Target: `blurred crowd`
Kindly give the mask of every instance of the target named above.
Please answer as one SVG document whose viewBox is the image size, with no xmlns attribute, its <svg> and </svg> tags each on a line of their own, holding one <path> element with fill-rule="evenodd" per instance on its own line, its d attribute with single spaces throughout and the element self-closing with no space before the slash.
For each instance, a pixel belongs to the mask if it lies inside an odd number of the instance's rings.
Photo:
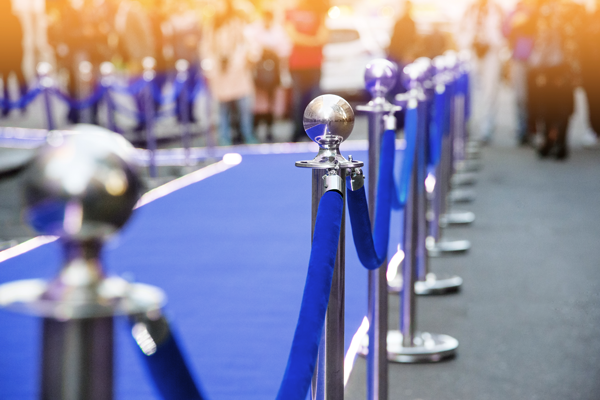
<svg viewBox="0 0 600 400">
<path fill-rule="evenodd" d="M 587 96 L 589 111 L 589 124 L 596 137 L 600 134 L 600 77 L 597 72 L 600 68 L 600 1 L 596 1 L 594 10 L 589 11 L 581 4 L 568 0 L 520 0 L 513 9 L 507 12 L 490 0 L 477 0 L 466 12 L 459 38 L 463 47 L 472 49 L 476 59 L 475 65 L 478 88 L 474 104 L 480 109 L 480 120 L 477 126 L 483 140 L 491 141 L 494 129 L 500 80 L 504 74 L 509 77 L 514 89 L 517 106 L 517 140 L 521 145 L 533 144 L 534 137 L 539 136 L 541 141 L 536 150 L 540 157 L 553 156 L 561 161 L 568 156 L 567 134 L 569 121 L 574 111 L 574 89 L 582 86 Z"/>
<path fill-rule="evenodd" d="M 24 46 L 33 48 L 34 62 L 41 60 L 51 61 L 64 78 L 66 89 L 73 98 L 78 97 L 78 69 L 82 61 L 89 61 L 96 72 L 102 62 L 109 61 L 133 79 L 142 72 L 144 58 L 153 57 L 156 74 L 154 84 L 160 89 L 174 77 L 175 62 L 182 59 L 188 62 L 190 73 L 206 80 L 212 96 L 219 104 L 219 143 L 225 145 L 238 142 L 256 143 L 258 125 L 266 125 L 265 141 L 272 141 L 274 119 L 287 116 L 294 122 L 291 140 L 298 141 L 305 137 L 301 122 L 304 108 L 320 91 L 324 47 L 331 38 L 326 21 L 331 10 L 328 1 L 301 0 L 285 5 L 274 2 L 253 3 L 245 0 L 46 0 L 0 0 L 0 31 L 4 40 L 0 42 L 0 74 L 4 80 L 4 99 L 10 98 L 6 78 L 14 72 L 22 95 L 28 86 L 23 70 Z M 573 90 L 579 86 L 585 88 L 590 110 L 590 124 L 596 134 L 600 133 L 600 77 L 595 76 L 600 66 L 600 6 L 591 11 L 571 0 L 520 0 L 511 11 L 493 0 L 473 0 L 454 30 L 437 23 L 429 24 L 426 33 L 420 27 L 414 9 L 420 3 L 400 0 L 397 17 L 389 33 L 389 45 L 384 49 L 389 59 L 403 66 L 419 57 L 435 57 L 450 49 L 469 49 L 473 54 L 476 133 L 484 142 L 492 139 L 496 122 L 498 90 L 502 79 L 508 76 L 515 90 L 518 114 L 518 141 L 523 144 L 530 143 L 538 131 L 543 139 L 538 151 L 541 156 L 554 155 L 561 160 L 568 155 L 566 142 L 567 126 L 574 107 Z M 80 110 L 71 107 L 67 117 L 73 124 L 80 120 Z M 29 41 L 24 41 L 24 28 L 36 32 Z M 191 106 L 190 121 L 196 120 Z M 2 111 L 5 116 L 10 110 L 6 106 Z M 399 83 L 395 93 L 404 90 Z"/>
</svg>

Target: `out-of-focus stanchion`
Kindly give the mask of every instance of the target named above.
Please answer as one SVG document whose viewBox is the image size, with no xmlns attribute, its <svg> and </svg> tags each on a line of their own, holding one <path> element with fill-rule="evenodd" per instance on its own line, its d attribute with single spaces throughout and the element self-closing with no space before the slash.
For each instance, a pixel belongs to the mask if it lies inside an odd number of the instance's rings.
<svg viewBox="0 0 600 400">
<path fill-rule="evenodd" d="M 180 121 L 182 144 L 184 151 L 185 163 L 185 167 L 190 168 L 193 164 L 190 154 L 191 143 L 190 120 L 190 104 L 189 81 L 190 77 L 189 70 L 189 61 L 180 58 L 175 65 L 177 72 L 176 80 L 181 84 L 181 90 L 178 97 L 174 100 L 178 102 L 178 108 L 180 115 Z"/>
<path fill-rule="evenodd" d="M 153 95 L 153 83 L 156 77 L 156 73 L 154 69 L 156 65 L 156 60 L 151 57 L 145 57 L 142 62 L 143 70 L 143 79 L 145 83 L 144 89 L 142 90 L 143 102 L 143 114 L 146 138 L 147 149 L 149 153 L 149 174 L 152 179 L 157 177 L 156 155 L 157 145 L 157 140 L 154 132 L 155 106 Z"/>
<path fill-rule="evenodd" d="M 447 335 L 416 331 L 416 296 L 415 287 L 418 279 L 419 241 L 423 236 L 418 219 L 425 217 L 419 206 L 424 201 L 425 182 L 419 170 L 423 167 L 426 130 L 423 128 L 427 115 L 423 108 L 428 103 L 425 94 L 421 89 L 422 81 L 427 75 L 427 69 L 417 63 L 405 67 L 404 72 L 409 79 L 409 92 L 397 96 L 397 102 L 405 106 L 405 137 L 407 142 L 404 158 L 403 173 L 409 176 L 405 186 L 400 185 L 401 198 L 406 193 L 406 201 L 404 207 L 404 260 L 402 266 L 402 287 L 400 291 L 400 307 L 399 330 L 388 331 L 387 342 L 388 357 L 390 361 L 403 363 L 434 362 L 453 357 L 458 346 L 458 341 Z"/>
<path fill-rule="evenodd" d="M 367 65 L 365 73 L 365 86 L 373 98 L 368 104 L 356 106 L 357 110 L 367 113 L 369 122 L 368 135 L 369 146 L 368 173 L 368 194 L 369 216 L 373 228 L 376 221 L 375 213 L 378 183 L 380 172 L 379 165 L 383 131 L 391 131 L 394 137 L 396 127 L 394 113 L 402 108 L 392 104 L 384 96 L 393 88 L 398 77 L 396 65 L 385 59 L 378 59 L 371 62 Z M 383 267 L 368 271 L 368 305 L 369 337 L 367 359 L 367 400 L 384 400 L 388 398 L 388 377 L 386 339 L 388 327 L 387 321 L 388 317 L 388 286 L 386 268 L 388 259 L 386 255 L 382 263 Z M 389 223 L 389 215 L 387 221 L 382 223 Z"/>
<path fill-rule="evenodd" d="M 426 58 L 420 58 L 407 70 L 405 75 L 407 79 L 405 86 L 423 96 L 419 99 L 416 147 L 417 203 L 415 209 L 417 221 L 417 253 L 416 258 L 417 278 L 415 284 L 415 294 L 420 295 L 437 295 L 457 292 L 461 288 L 463 281 L 459 276 L 435 273 L 431 271 L 427 241 L 429 233 L 428 215 L 431 215 L 432 205 L 430 193 L 435 185 L 435 168 L 439 161 L 441 146 L 439 127 L 439 122 L 434 124 L 433 119 L 437 117 L 435 108 L 435 70 L 430 59 Z"/>
<path fill-rule="evenodd" d="M 323 95 L 314 99 L 307 107 L 304 114 L 304 127 L 308 136 L 319 145 L 319 152 L 313 160 L 295 162 L 297 167 L 312 169 L 312 216 L 313 236 L 317 217 L 317 212 L 321 198 L 326 192 L 333 190 L 340 192 L 344 199 L 347 170 L 362 167 L 364 163 L 344 158 L 339 150 L 339 145 L 349 137 L 354 125 L 354 112 L 348 103 L 342 98 L 332 95 Z M 345 217 L 342 215 L 341 228 L 335 261 L 331 289 L 315 373 L 313 377 L 312 399 L 343 399 L 344 383 L 344 334 L 345 258 Z"/>
<path fill-rule="evenodd" d="M 76 82 L 77 97 L 81 100 L 88 98 L 94 92 L 93 81 L 93 66 L 91 62 L 87 61 L 81 61 L 78 66 L 78 78 Z M 80 120 L 81 123 L 91 124 L 94 123 L 93 119 L 94 109 L 97 104 L 93 104 L 88 107 L 83 108 L 79 110 Z"/>
<path fill-rule="evenodd" d="M 54 119 L 51 101 L 51 91 L 54 86 L 54 81 L 51 75 L 53 69 L 50 63 L 46 62 L 42 62 L 38 64 L 36 69 L 44 101 L 45 112 L 46 112 L 47 127 L 49 131 L 54 130 L 56 126 L 54 122 Z"/>
<path fill-rule="evenodd" d="M 115 111 L 116 109 L 115 104 L 109 89 L 110 89 L 114 82 L 114 65 L 110 62 L 104 62 L 100 64 L 100 76 L 101 74 L 100 84 L 104 89 L 104 94 L 103 98 L 105 103 L 106 110 L 106 114 L 107 128 L 114 132 L 121 133 L 118 129 L 115 118 Z"/>
<path fill-rule="evenodd" d="M 467 252 L 471 246 L 469 240 L 452 240 L 442 237 L 442 232 L 440 228 L 449 225 L 449 221 L 468 223 L 474 221 L 474 215 L 456 211 L 449 211 L 449 204 L 453 202 L 451 188 L 451 181 L 454 171 L 454 139 L 457 125 L 455 96 L 457 92 L 457 82 L 459 74 L 459 67 L 455 53 L 450 53 L 436 57 L 433 61 L 436 76 L 435 83 L 435 111 L 439 118 L 436 123 L 441 131 L 441 154 L 439 163 L 433 176 L 435 184 L 430 194 L 432 204 L 429 218 L 430 233 L 427 239 L 427 248 L 429 256 L 435 257 L 444 254 L 459 254 Z M 464 117 L 458 119 L 464 122 Z"/>
<path fill-rule="evenodd" d="M 27 169 L 24 185 L 27 208 L 26 219 L 41 234 L 58 236 L 64 255 L 64 262 L 58 274 L 50 281 L 38 279 L 17 281 L 0 285 L 0 306 L 43 318 L 41 380 L 40 399 L 82 399 L 109 400 L 113 398 L 113 320 L 116 315 L 151 314 L 159 312 L 165 302 L 165 295 L 159 288 L 142 284 L 133 284 L 115 276 L 107 276 L 100 255 L 105 239 L 120 229 L 128 219 L 139 197 L 140 183 L 134 167 L 134 148 L 117 133 L 92 132 L 63 134 L 55 131 Z M 52 167 L 53 174 L 45 173 Z"/>
</svg>

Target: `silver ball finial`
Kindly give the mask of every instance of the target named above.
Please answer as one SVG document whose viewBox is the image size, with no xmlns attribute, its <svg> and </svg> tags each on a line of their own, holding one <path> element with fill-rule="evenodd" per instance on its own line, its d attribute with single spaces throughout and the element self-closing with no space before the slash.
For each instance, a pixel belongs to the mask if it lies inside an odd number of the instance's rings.
<svg viewBox="0 0 600 400">
<path fill-rule="evenodd" d="M 311 139 L 322 147 L 337 144 L 337 146 L 348 138 L 352 131 L 354 124 L 354 113 L 349 103 L 339 96 L 327 94 L 319 96 L 310 102 L 306 108 L 304 114 L 303 125 L 307 134 Z"/>
<path fill-rule="evenodd" d="M 366 90 L 375 98 L 383 97 L 395 86 L 398 75 L 398 67 L 392 62 L 385 59 L 376 59 L 367 64 L 364 76 Z"/>
<path fill-rule="evenodd" d="M 37 231 L 46 235 L 55 235 L 71 241 L 82 241 L 95 240 L 102 242 L 104 238 L 120 229 L 128 219 L 139 197 L 140 181 L 134 169 L 133 147 L 121 136 L 112 132 L 61 133 L 54 132 L 46 146 L 42 148 L 29 168 L 24 184 L 28 220 Z"/>
</svg>

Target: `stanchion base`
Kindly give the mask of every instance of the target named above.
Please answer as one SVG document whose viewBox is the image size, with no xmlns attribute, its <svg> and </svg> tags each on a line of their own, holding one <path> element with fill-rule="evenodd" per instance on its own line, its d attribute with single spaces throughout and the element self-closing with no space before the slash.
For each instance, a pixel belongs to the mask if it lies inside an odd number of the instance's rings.
<svg viewBox="0 0 600 400">
<path fill-rule="evenodd" d="M 453 187 L 474 185 L 477 181 L 477 177 L 476 173 L 472 172 L 463 172 L 461 173 L 457 173 L 452 176 L 451 180 L 451 184 Z"/>
<path fill-rule="evenodd" d="M 463 189 L 452 189 L 448 194 L 448 198 L 451 203 L 467 203 L 475 201 L 475 192 L 471 190 Z"/>
<path fill-rule="evenodd" d="M 449 225 L 467 225 L 473 223 L 475 220 L 475 213 L 468 211 L 452 211 L 447 213 L 440 216 L 439 221 L 439 227 L 445 227 Z"/>
<path fill-rule="evenodd" d="M 441 295 L 459 292 L 463 282 L 462 278 L 455 276 L 446 277 L 442 276 L 437 276 L 433 273 L 428 273 L 425 280 L 415 282 L 415 294 L 420 295 Z"/>
<path fill-rule="evenodd" d="M 459 292 L 463 282 L 462 278 L 455 276 L 448 277 L 444 276 L 440 277 L 433 273 L 428 273 L 425 281 L 419 281 L 415 282 L 415 294 L 420 295 L 440 295 Z M 402 278 L 400 277 L 388 282 L 388 293 L 395 294 L 399 294 L 402 289 Z"/>
<path fill-rule="evenodd" d="M 438 257 L 444 254 L 458 254 L 467 252 L 471 247 L 470 241 L 466 240 L 441 240 L 436 243 L 427 246 L 428 255 L 431 257 Z"/>
<path fill-rule="evenodd" d="M 459 162 L 455 164 L 455 171 L 458 172 L 473 172 L 481 170 L 482 166 L 481 162 L 479 160 L 473 159 L 468 159 Z"/>
<path fill-rule="evenodd" d="M 416 333 L 413 341 L 414 345 L 410 347 L 404 347 L 402 344 L 402 335 L 398 330 L 388 331 L 387 338 L 387 344 L 388 360 L 393 362 L 404 363 L 416 363 L 437 362 L 454 357 L 459 344 L 456 339 L 448 335 L 423 332 Z M 361 343 L 359 353 L 362 357 L 368 355 L 368 335 L 365 335 Z"/>
</svg>

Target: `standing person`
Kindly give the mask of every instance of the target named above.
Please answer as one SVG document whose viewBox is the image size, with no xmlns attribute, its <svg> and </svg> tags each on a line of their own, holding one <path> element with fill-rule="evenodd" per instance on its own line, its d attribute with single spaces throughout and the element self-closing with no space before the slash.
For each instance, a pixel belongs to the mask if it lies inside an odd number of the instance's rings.
<svg viewBox="0 0 600 400">
<path fill-rule="evenodd" d="M 264 121 L 267 127 L 266 142 L 273 142 L 272 126 L 274 119 L 275 93 L 281 82 L 281 78 L 280 73 L 282 65 L 282 61 L 289 56 L 291 49 L 291 44 L 283 26 L 275 20 L 273 12 L 269 10 L 262 11 L 262 17 L 248 28 L 250 36 L 261 48 L 262 55 L 255 67 L 254 76 L 256 95 L 256 99 L 254 121 L 254 127 L 255 131 L 261 122 Z"/>
<path fill-rule="evenodd" d="M 246 19 L 242 12 L 235 8 L 232 0 L 225 0 L 219 4 L 215 17 L 207 24 L 202 44 L 205 61 L 202 62 L 211 67 L 206 69 L 206 74 L 212 94 L 219 102 L 219 141 L 221 145 L 230 145 L 232 141 L 231 135 L 232 109 L 235 105 L 239 114 L 241 133 L 246 143 L 257 143 L 253 133 L 253 104 L 254 88 L 252 74 L 252 63 L 257 60 L 257 51 L 245 33 Z"/>
<path fill-rule="evenodd" d="M 172 30 L 172 42 L 175 61 L 182 59 L 188 61 L 189 65 L 188 72 L 188 77 L 184 85 L 189 97 L 196 85 L 202 78 L 199 74 L 200 63 L 199 44 L 201 40 L 201 34 L 200 21 L 196 12 L 191 9 L 190 5 L 183 2 L 178 2 L 174 5 L 174 10 L 170 13 L 169 24 Z M 189 122 L 194 123 L 197 121 L 194 111 L 195 98 L 188 98 L 188 106 L 187 115 Z M 179 98 L 176 103 L 176 114 L 179 122 L 183 122 L 183 115 Z"/>
<path fill-rule="evenodd" d="M 467 9 L 460 26 L 462 30 L 458 32 L 457 39 L 461 48 L 471 50 L 476 55 L 474 69 L 475 74 L 474 87 L 474 115 L 478 121 L 477 127 L 480 139 L 485 143 L 490 143 L 495 126 L 495 120 L 497 109 L 497 98 L 501 77 L 501 63 L 500 54 L 504 41 L 502 33 L 503 11 L 493 0 L 477 0 Z"/>
<path fill-rule="evenodd" d="M 5 39 L 0 42 L 0 79 L 3 79 L 4 94 L 3 99 L 2 115 L 7 116 L 11 109 L 7 103 L 10 99 L 8 88 L 9 75 L 14 72 L 16 76 L 22 97 L 27 91 L 27 83 L 22 69 L 23 57 L 23 48 L 22 44 L 23 36 L 23 32 L 21 24 L 17 16 L 13 14 L 10 1 L 0 1 L 0 35 Z"/>
<path fill-rule="evenodd" d="M 527 90 L 527 86 L 528 60 L 533 48 L 535 31 L 534 15 L 536 4 L 536 0 L 521 0 L 516 6 L 514 10 L 507 18 L 505 22 L 505 34 L 512 50 L 511 75 L 513 87 L 515 93 L 517 110 L 517 139 L 520 145 L 527 145 L 536 130 L 535 125 L 528 117 L 528 110 L 529 106 Z"/>
<path fill-rule="evenodd" d="M 414 60 L 415 48 L 418 36 L 415 23 L 411 16 L 413 6 L 412 2 L 407 0 L 405 3 L 403 12 L 401 16 L 396 22 L 393 29 L 388 50 L 388 58 L 397 64 L 400 71 L 406 65 Z"/>
<path fill-rule="evenodd" d="M 46 0 L 12 0 L 13 9 L 13 13 L 18 16 L 22 24 L 23 38 L 23 46 L 24 68 L 28 77 L 35 75 L 35 69 L 38 62 L 45 61 L 50 61 L 52 56 L 52 51 L 48 43 L 47 34 Z M 1 0 L 4 2 L 10 2 L 10 0 Z"/>
<path fill-rule="evenodd" d="M 535 42 L 530 59 L 529 88 L 534 104 L 532 117 L 543 127 L 543 143 L 538 149 L 539 157 L 546 157 L 553 154 L 559 161 L 568 157 L 567 138 L 567 131 L 569 119 L 574 110 L 574 97 L 573 92 L 576 75 L 574 44 L 572 33 L 574 29 L 571 19 L 578 16 L 568 13 L 572 10 L 559 0 L 541 0 L 536 15 L 536 31 Z"/>
<path fill-rule="evenodd" d="M 595 10 L 587 15 L 586 21 L 584 25 L 582 40 L 580 42 L 582 47 L 580 57 L 582 81 L 582 85 L 587 96 L 589 112 L 589 121 L 592 129 L 597 137 L 600 137 L 600 49 L 599 45 L 600 41 L 600 0 L 596 0 Z"/>
<path fill-rule="evenodd" d="M 289 58 L 289 68 L 292 80 L 292 100 L 294 127 L 292 141 L 300 141 L 306 137 L 303 126 L 303 115 L 306 107 L 312 99 L 318 95 L 321 76 L 321 66 L 323 59 L 322 50 L 328 39 L 328 31 L 325 25 L 325 19 L 328 9 L 328 5 L 326 1 L 299 0 L 298 6 L 287 11 L 285 28 L 293 45 L 291 54 Z"/>
</svg>

